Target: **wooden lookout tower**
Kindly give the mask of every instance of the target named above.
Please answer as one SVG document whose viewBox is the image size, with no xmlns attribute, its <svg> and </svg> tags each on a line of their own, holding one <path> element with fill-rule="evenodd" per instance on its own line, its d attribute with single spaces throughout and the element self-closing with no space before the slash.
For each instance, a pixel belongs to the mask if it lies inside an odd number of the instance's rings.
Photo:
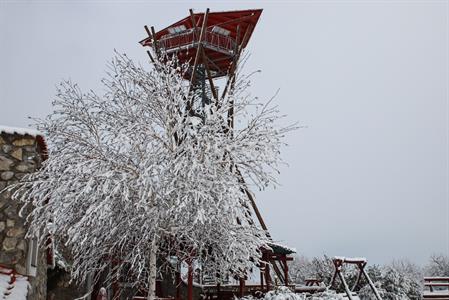
<svg viewBox="0 0 449 300">
<path fill-rule="evenodd" d="M 147 37 L 140 41 L 140 45 L 151 48 L 147 51 L 151 61 L 162 60 L 175 56 L 180 64 L 188 68 L 183 70 L 183 76 L 189 83 L 191 89 L 194 93 L 193 103 L 188 103 L 186 107 L 204 107 L 208 104 L 214 103 L 219 106 L 236 81 L 236 72 L 242 52 L 246 47 L 258 21 L 262 13 L 262 9 L 219 12 L 210 12 L 208 8 L 204 13 L 195 13 L 191 9 L 189 15 L 159 31 L 145 26 Z M 292 260 L 289 256 L 294 250 L 272 242 L 269 249 L 262 249 L 264 265 L 260 267 L 260 284 L 245 285 L 245 279 L 239 279 L 239 285 L 201 285 L 202 294 L 211 299 L 231 299 L 237 294 L 241 296 L 259 291 L 268 291 L 276 282 L 288 285 L 289 279 L 287 261 Z M 268 232 L 264 221 L 257 207 L 252 193 L 246 188 L 245 193 L 249 199 L 254 213 L 263 229 Z M 193 286 L 197 288 L 198 284 L 193 284 L 193 271 L 190 266 L 186 283 L 187 299 L 191 300 L 194 296 Z M 234 116 L 233 103 L 227 106 L 227 117 L 229 128 L 234 128 Z M 178 284 L 176 290 L 176 300 L 182 299 Z M 236 171 L 243 183 L 243 177 L 238 169 Z M 218 87 L 217 79 L 221 79 L 220 91 Z M 195 110 L 189 110 L 195 116 Z M 179 277 L 176 282 L 183 282 Z M 162 297 L 170 296 L 163 293 Z"/>
</svg>

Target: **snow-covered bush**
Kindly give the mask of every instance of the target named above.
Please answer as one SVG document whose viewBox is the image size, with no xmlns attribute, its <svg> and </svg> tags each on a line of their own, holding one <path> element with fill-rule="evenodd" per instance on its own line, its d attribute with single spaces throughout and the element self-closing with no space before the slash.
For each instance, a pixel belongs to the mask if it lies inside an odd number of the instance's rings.
<svg viewBox="0 0 449 300">
<path fill-rule="evenodd" d="M 292 292 L 290 289 L 284 286 L 279 286 L 272 290 L 266 293 L 263 299 L 266 300 L 304 300 L 306 296 Z"/>
<path fill-rule="evenodd" d="M 380 277 L 375 276 L 372 280 L 373 280 L 382 299 L 387 300 L 396 300 L 419 299 L 421 296 L 422 288 L 419 281 L 418 282 L 408 275 L 409 274 L 402 273 L 390 266 L 382 268 Z M 366 285 L 360 290 L 359 295 L 360 299 L 365 300 L 376 299 L 369 285 Z"/>
<path fill-rule="evenodd" d="M 344 298 L 345 297 L 341 294 L 337 294 L 335 291 L 329 290 L 323 292 L 310 295 L 310 296 L 306 298 L 309 300 L 343 300 Z"/>
<path fill-rule="evenodd" d="M 445 255 L 441 254 L 437 255 L 438 254 L 433 254 L 435 255 L 432 255 L 428 264 L 425 268 L 425 275 L 428 276 L 432 276 L 449 277 L 449 257 Z"/>
<path fill-rule="evenodd" d="M 256 298 L 251 296 L 247 296 L 239 299 L 242 300 L 254 300 L 258 299 L 269 300 L 343 300 L 343 296 L 335 293 L 336 292 L 328 290 L 324 292 L 312 294 L 301 293 L 295 293 L 288 288 L 284 286 L 279 286 L 273 290 L 268 292 L 261 298 Z"/>
<path fill-rule="evenodd" d="M 103 79 L 105 94 L 101 96 L 92 91 L 84 94 L 77 85 L 67 80 L 59 86 L 53 113 L 43 120 L 38 121 L 37 127 L 44 133 L 50 144 L 49 158 L 38 172 L 25 176 L 14 196 L 34 208 L 28 219 L 31 223 L 29 235 L 40 236 L 43 244 L 49 235 L 59 241 L 64 241 L 73 254 L 72 277 L 83 280 L 90 274 L 99 274 L 109 268 L 111 279 L 130 270 L 126 275 L 136 283 L 153 291 L 156 275 L 156 257 L 164 258 L 175 254 L 181 262 L 194 256 L 200 259 L 204 271 L 213 274 L 220 272 L 224 278 L 245 272 L 258 264 L 261 248 L 266 242 L 266 233 L 252 222 L 246 182 L 250 182 L 261 189 L 275 182 L 283 134 L 293 128 L 278 128 L 275 123 L 280 117 L 276 109 L 267 104 L 261 104 L 247 92 L 248 79 L 237 80 L 230 91 L 218 103 L 208 104 L 200 103 L 179 71 L 187 68 L 172 61 L 165 63 L 157 61 L 150 72 L 136 65 L 124 55 L 118 55 L 111 63 L 107 78 Z M 234 118 L 240 122 L 236 128 L 229 128 L 228 115 L 231 103 L 234 108 Z M 158 268 L 170 266 L 168 262 L 159 264 Z"/>
</svg>

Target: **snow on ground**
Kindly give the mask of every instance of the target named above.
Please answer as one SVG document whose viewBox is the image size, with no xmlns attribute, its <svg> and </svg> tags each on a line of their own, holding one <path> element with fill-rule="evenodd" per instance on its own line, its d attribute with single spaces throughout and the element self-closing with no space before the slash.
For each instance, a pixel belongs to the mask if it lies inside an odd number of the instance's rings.
<svg viewBox="0 0 449 300">
<path fill-rule="evenodd" d="M 29 285 L 27 277 L 18 275 L 15 276 L 15 281 L 11 283 L 11 275 L 9 274 L 12 270 L 2 268 L 0 271 L 0 299 L 11 300 L 27 300 L 28 289 Z"/>
<path fill-rule="evenodd" d="M 292 292 L 289 288 L 281 286 L 265 294 L 263 300 L 342 300 L 346 299 L 343 294 L 337 294 L 332 291 L 327 291 L 320 293 L 316 293 L 311 295 L 309 294 L 300 294 Z M 241 300 L 256 300 L 257 298 L 250 296 L 242 297 Z M 360 299 L 356 296 L 354 296 L 354 299 Z"/>
</svg>

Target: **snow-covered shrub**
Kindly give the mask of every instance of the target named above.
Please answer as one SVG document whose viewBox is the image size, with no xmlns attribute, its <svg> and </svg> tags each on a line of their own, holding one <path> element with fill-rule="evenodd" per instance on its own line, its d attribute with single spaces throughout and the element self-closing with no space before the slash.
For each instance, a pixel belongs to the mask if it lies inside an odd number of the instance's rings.
<svg viewBox="0 0 449 300">
<path fill-rule="evenodd" d="M 283 286 L 279 286 L 272 290 L 266 293 L 263 299 L 266 300 L 304 300 L 306 296 L 292 292 L 288 287 Z"/>
<path fill-rule="evenodd" d="M 324 292 L 312 294 L 300 293 L 295 293 L 288 288 L 284 286 L 279 286 L 273 290 L 266 293 L 263 298 L 259 299 L 268 300 L 343 300 L 343 296 L 336 293 L 336 292 L 328 290 Z M 255 300 L 259 298 L 257 298 L 250 296 L 245 297 L 239 299 L 241 300 Z"/>
<path fill-rule="evenodd" d="M 433 255 L 432 255 L 428 264 L 425 268 L 425 275 L 428 276 L 432 276 L 449 277 L 449 257 L 445 255 L 441 254 L 435 254 Z"/>
<path fill-rule="evenodd" d="M 307 300 L 343 300 L 344 298 L 342 294 L 337 294 L 335 291 L 329 290 L 323 292 L 310 295 L 311 296 L 307 297 Z"/>
<path fill-rule="evenodd" d="M 419 282 L 408 276 L 408 274 L 402 273 L 390 266 L 382 268 L 380 277 L 376 276 L 372 279 L 382 299 L 387 300 L 397 300 L 416 299 L 420 299 L 422 288 Z M 369 285 L 367 283 L 359 292 L 359 299 L 366 300 L 376 299 Z"/>
<path fill-rule="evenodd" d="M 274 290 L 272 290 L 266 293 L 260 292 L 260 294 L 256 294 L 256 296 L 250 295 L 245 296 L 240 298 L 236 297 L 233 298 L 236 300 L 303 300 L 306 298 L 302 296 L 301 295 L 293 293 L 290 289 L 284 286 L 279 286 L 274 288 Z"/>
</svg>

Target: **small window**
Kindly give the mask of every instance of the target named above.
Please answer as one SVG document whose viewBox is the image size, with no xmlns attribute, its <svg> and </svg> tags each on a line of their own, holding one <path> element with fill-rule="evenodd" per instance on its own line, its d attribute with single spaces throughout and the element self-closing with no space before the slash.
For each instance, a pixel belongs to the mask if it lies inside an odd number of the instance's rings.
<svg viewBox="0 0 449 300">
<path fill-rule="evenodd" d="M 38 239 L 39 238 L 35 237 L 28 240 L 28 244 L 27 263 L 27 273 L 26 275 L 32 276 L 36 276 L 36 273 L 38 264 L 39 244 Z"/>
<path fill-rule="evenodd" d="M 182 32 L 186 30 L 186 27 L 183 25 L 179 25 L 181 26 L 176 26 L 168 28 L 167 30 L 168 30 L 170 34 L 173 34 Z"/>
<path fill-rule="evenodd" d="M 229 36 L 230 35 L 230 31 L 218 26 L 214 26 L 212 29 L 212 32 L 220 34 L 225 36 Z"/>
</svg>

